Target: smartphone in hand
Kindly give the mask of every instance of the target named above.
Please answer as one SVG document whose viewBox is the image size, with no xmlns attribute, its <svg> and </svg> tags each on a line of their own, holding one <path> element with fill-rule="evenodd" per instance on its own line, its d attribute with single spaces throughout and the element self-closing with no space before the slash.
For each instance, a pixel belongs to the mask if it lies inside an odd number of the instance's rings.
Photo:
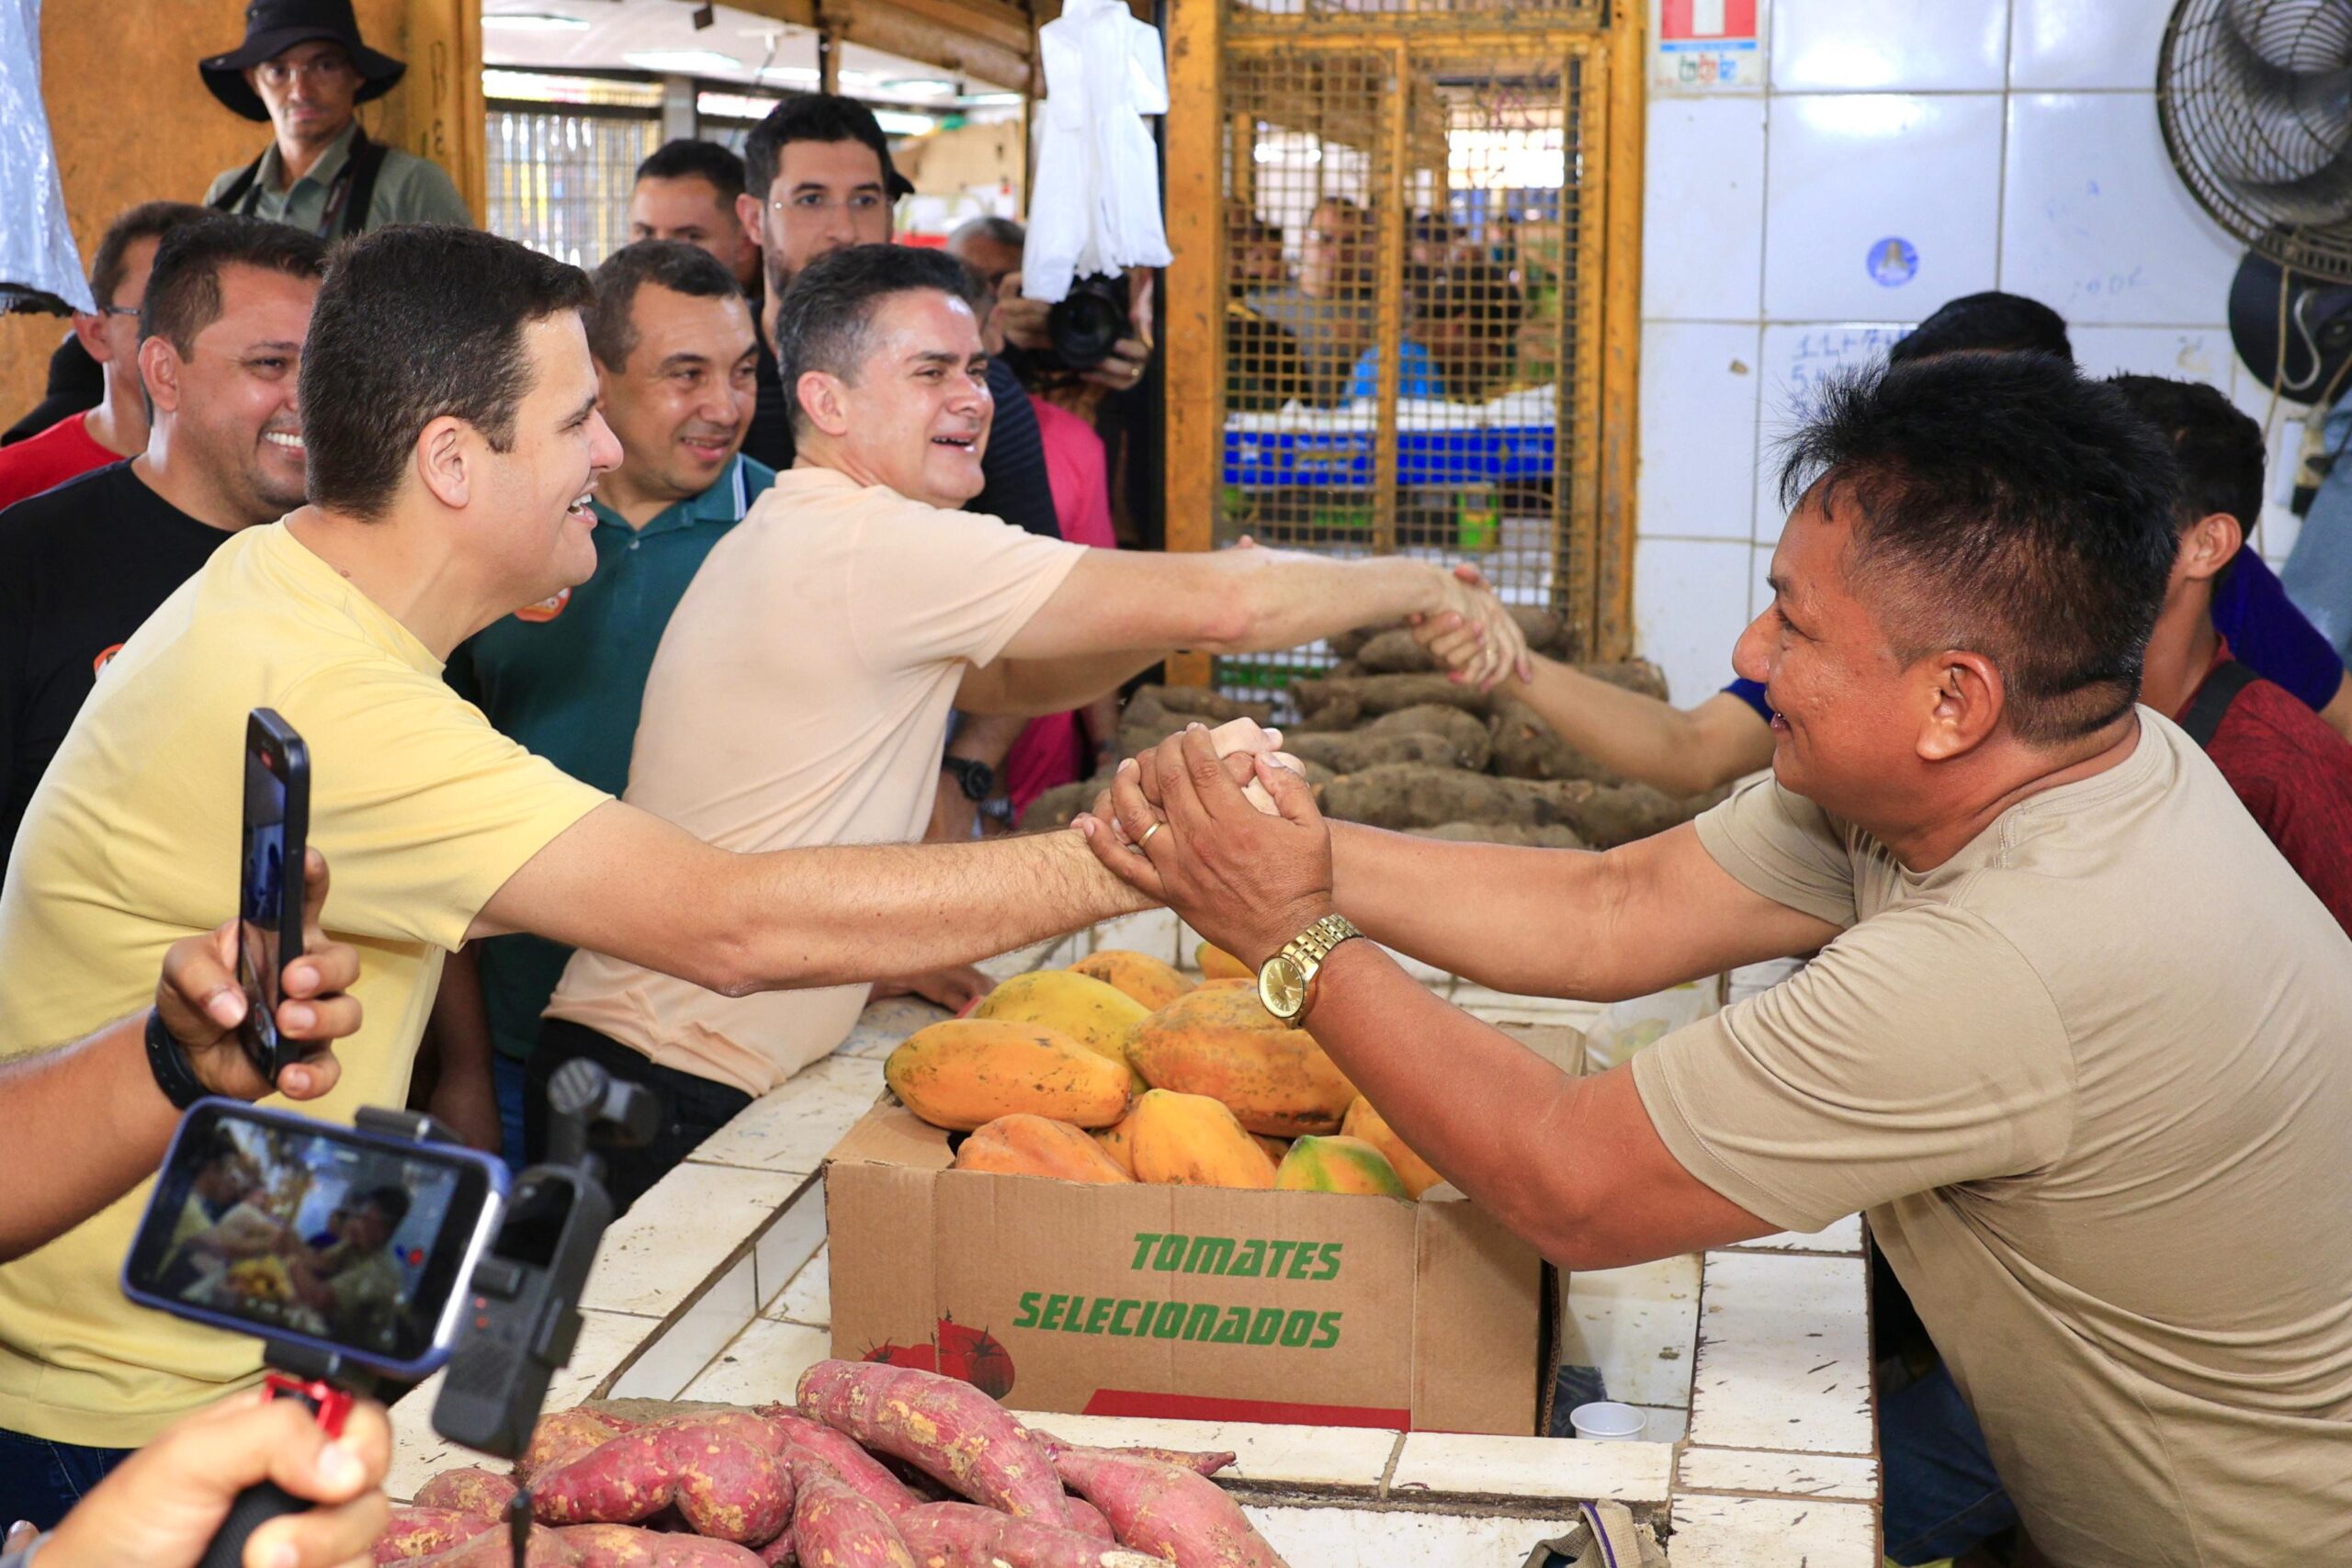
<svg viewBox="0 0 2352 1568">
<path fill-rule="evenodd" d="M 258 1075 L 273 1086 L 283 1067 L 308 1054 L 308 1046 L 280 1038 L 276 1021 L 284 968 L 303 953 L 304 874 L 310 797 L 310 761 L 302 738 L 274 710 L 255 707 L 249 716 L 243 756 L 243 823 L 241 845 L 239 975 L 249 1006 L 239 1032 L 242 1045 Z"/>
</svg>

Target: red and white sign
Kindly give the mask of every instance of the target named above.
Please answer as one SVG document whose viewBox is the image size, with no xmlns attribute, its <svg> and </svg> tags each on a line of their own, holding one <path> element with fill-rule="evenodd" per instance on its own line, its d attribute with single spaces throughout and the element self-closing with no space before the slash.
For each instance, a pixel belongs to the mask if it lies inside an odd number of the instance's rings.
<svg viewBox="0 0 2352 1568">
<path fill-rule="evenodd" d="M 1764 0 L 1652 0 L 1651 32 L 1652 83 L 1655 89 L 1667 94 L 1760 93 L 1764 86 Z"/>
</svg>

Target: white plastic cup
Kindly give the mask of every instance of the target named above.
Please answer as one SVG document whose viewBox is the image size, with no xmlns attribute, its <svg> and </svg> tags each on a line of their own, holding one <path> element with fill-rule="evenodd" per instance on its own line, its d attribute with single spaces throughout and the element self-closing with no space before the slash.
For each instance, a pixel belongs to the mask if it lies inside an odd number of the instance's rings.
<svg viewBox="0 0 2352 1568">
<path fill-rule="evenodd" d="M 1645 1415 L 1637 1408 L 1622 1403 L 1603 1401 L 1586 1404 L 1572 1410 L 1570 1419 L 1576 1436 L 1580 1438 L 1620 1440 L 1637 1440 L 1642 1438 L 1645 1426 Z"/>
</svg>

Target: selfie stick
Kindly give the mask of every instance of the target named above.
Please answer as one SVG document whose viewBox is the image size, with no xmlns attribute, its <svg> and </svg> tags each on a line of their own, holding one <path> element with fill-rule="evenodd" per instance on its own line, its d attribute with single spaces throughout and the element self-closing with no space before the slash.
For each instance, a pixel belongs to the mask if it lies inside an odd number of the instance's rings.
<svg viewBox="0 0 2352 1568">
<path fill-rule="evenodd" d="M 373 1393 L 378 1374 L 337 1352 L 322 1352 L 311 1347 L 268 1340 L 264 1345 L 265 1385 L 271 1398 L 296 1398 L 307 1404 L 330 1440 L 339 1438 L 354 1400 Z M 266 1480 L 241 1492 L 197 1568 L 240 1568 L 247 1539 L 266 1521 L 282 1515 L 305 1511 L 316 1506 Z M 354 1117 L 358 1129 L 416 1144 L 460 1143 L 453 1131 L 426 1113 L 364 1107 Z"/>
</svg>

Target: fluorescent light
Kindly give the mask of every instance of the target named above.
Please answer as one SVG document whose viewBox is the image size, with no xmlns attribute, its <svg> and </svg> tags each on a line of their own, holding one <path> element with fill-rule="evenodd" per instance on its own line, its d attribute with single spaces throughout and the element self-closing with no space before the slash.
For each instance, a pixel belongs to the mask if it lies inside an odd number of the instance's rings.
<svg viewBox="0 0 2352 1568">
<path fill-rule="evenodd" d="M 482 18 L 482 26 L 513 31 L 556 32 L 590 30 L 591 24 L 585 19 L 551 13 L 514 13 L 510 14 L 487 14 Z"/>
<path fill-rule="evenodd" d="M 814 83 L 820 80 L 820 73 L 816 68 L 797 66 L 770 66 L 763 69 L 759 73 L 763 78 L 770 78 L 782 81 Z"/>
<path fill-rule="evenodd" d="M 689 74 L 702 73 L 738 73 L 749 69 L 743 62 L 732 56 L 707 50 L 678 49 L 660 49 L 628 51 L 623 57 L 628 63 L 648 71 Z"/>
<path fill-rule="evenodd" d="M 879 129 L 888 134 L 904 136 L 927 134 L 936 129 L 937 121 L 928 115 L 881 110 L 875 112 L 875 119 Z"/>
<path fill-rule="evenodd" d="M 1022 94 L 1007 92 L 989 92 L 978 94 L 968 94 L 957 101 L 969 107 L 1018 107 L 1023 100 Z"/>
<path fill-rule="evenodd" d="M 930 96 L 951 94 L 956 90 L 953 83 L 939 79 L 908 79 L 884 80 L 876 85 L 883 89 L 895 92 Z"/>
</svg>

